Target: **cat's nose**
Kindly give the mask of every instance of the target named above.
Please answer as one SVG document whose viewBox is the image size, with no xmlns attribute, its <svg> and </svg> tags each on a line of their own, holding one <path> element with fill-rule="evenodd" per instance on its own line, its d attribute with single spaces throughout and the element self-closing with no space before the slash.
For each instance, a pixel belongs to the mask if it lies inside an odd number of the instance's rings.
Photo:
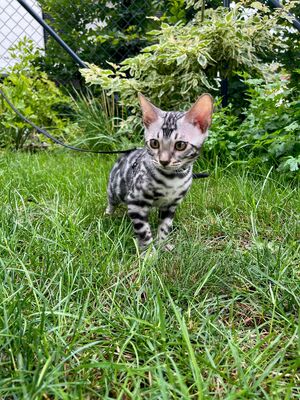
<svg viewBox="0 0 300 400">
<path fill-rule="evenodd" d="M 166 166 L 171 162 L 168 160 L 161 160 L 159 161 L 162 166 Z"/>
</svg>

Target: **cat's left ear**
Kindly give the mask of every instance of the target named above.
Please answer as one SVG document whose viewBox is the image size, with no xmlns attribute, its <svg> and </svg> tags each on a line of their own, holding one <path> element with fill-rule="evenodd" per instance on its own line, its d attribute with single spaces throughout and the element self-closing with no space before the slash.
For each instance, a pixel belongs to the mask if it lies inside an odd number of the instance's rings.
<svg viewBox="0 0 300 400">
<path fill-rule="evenodd" d="M 185 120 L 190 123 L 199 128 L 203 134 L 206 133 L 211 123 L 213 110 L 213 99 L 211 95 L 206 93 L 200 97 L 185 115 Z"/>
<path fill-rule="evenodd" d="M 145 96 L 138 92 L 138 96 L 142 111 L 144 124 L 147 128 L 154 122 L 158 120 L 160 113 L 160 109 L 153 105 Z"/>
</svg>

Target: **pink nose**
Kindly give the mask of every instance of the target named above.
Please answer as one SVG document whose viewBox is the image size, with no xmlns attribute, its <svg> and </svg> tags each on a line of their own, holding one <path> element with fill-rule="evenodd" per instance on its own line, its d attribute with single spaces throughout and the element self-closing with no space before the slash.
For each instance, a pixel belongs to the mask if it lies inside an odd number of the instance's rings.
<svg viewBox="0 0 300 400">
<path fill-rule="evenodd" d="M 161 160 L 159 161 L 162 166 L 166 166 L 171 162 L 168 160 Z"/>
</svg>

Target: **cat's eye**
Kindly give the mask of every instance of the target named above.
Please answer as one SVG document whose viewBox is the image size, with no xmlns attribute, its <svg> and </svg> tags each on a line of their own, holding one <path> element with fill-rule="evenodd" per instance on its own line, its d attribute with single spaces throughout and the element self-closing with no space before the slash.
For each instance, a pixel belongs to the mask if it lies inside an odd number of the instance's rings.
<svg viewBox="0 0 300 400">
<path fill-rule="evenodd" d="M 183 141 L 177 141 L 175 144 L 175 149 L 178 151 L 182 151 L 186 149 L 187 145 L 187 143 Z"/>
<path fill-rule="evenodd" d="M 149 143 L 150 143 L 150 147 L 154 149 L 158 149 L 159 147 L 159 141 L 155 139 L 151 139 Z"/>
</svg>

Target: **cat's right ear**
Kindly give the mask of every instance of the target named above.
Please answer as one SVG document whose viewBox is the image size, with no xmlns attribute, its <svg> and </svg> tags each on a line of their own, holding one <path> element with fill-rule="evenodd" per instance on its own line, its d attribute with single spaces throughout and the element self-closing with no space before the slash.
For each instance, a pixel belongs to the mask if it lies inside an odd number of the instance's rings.
<svg viewBox="0 0 300 400">
<path fill-rule="evenodd" d="M 160 110 L 149 101 L 145 96 L 138 92 L 138 96 L 142 111 L 143 117 L 143 121 L 146 128 L 147 128 L 153 123 L 158 120 L 159 114 L 160 114 Z"/>
</svg>

